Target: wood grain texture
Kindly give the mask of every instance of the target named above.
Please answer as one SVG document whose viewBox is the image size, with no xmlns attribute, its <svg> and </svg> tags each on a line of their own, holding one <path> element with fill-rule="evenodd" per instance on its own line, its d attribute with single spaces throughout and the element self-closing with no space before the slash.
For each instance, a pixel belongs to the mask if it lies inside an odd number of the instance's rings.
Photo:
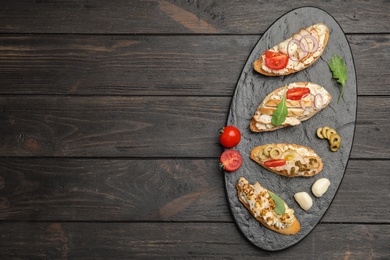
<svg viewBox="0 0 390 260">
<path fill-rule="evenodd" d="M 10 36 L 4 37 L 3 42 L 4 47 L 0 47 L 0 79 L 3 83 L 0 93 L 7 94 L 15 93 L 20 94 L 76 94 L 99 95 L 221 95 L 232 94 L 239 74 L 250 50 L 258 37 L 251 37 L 247 38 L 219 36 L 202 37 L 180 36 L 92 36 L 33 35 L 35 36 Z M 246 49 L 237 53 L 237 48 Z"/>
<path fill-rule="evenodd" d="M 387 199 L 384 199 L 388 194 L 390 179 L 389 175 L 384 171 L 379 169 L 388 169 L 390 162 L 389 160 L 350 160 L 346 172 L 346 173 L 331 206 L 321 221 L 324 222 L 336 222 L 353 223 L 366 218 L 367 223 L 371 222 L 384 223 L 390 223 L 389 215 L 390 211 L 388 207 L 389 203 Z M 346 211 L 348 216 L 344 219 Z"/>
<path fill-rule="evenodd" d="M 26 96 L 24 97 L 2 97 L 0 101 L 3 105 L 3 111 L 1 120 L 4 124 L 0 131 L 0 155 L 7 156 L 74 156 L 81 157 L 100 156 L 109 157 L 124 156 L 147 157 L 182 157 L 187 156 L 202 157 L 219 154 L 221 149 L 218 143 L 218 130 L 224 123 L 230 99 L 226 98 L 207 98 L 185 97 L 180 99 L 173 97 L 68 97 Z M 211 125 L 215 125 L 215 132 L 209 130 Z"/>
<path fill-rule="evenodd" d="M 195 222 L 203 221 L 214 222 L 233 222 L 226 200 L 222 173 L 218 170 L 218 159 L 166 159 L 162 160 L 98 159 L 59 159 L 55 158 L 25 159 L 2 159 L 0 161 L 0 178 L 4 186 L 0 191 L 0 220 L 37 221 L 156 221 Z M 390 213 L 387 200 L 389 176 L 383 169 L 390 168 L 390 161 L 351 160 L 348 165 L 346 173 L 335 199 L 322 221 L 329 223 L 390 223 L 388 217 Z M 299 206 L 294 202 L 293 208 Z"/>
<path fill-rule="evenodd" d="M 3 96 L 0 100 L 2 107 L 0 135 L 0 156 L 35 156 L 80 157 L 219 157 L 221 149 L 218 139 L 218 129 L 226 124 L 226 119 L 230 102 L 230 97 L 106 97 L 75 97 L 21 96 L 17 97 Z M 390 100 L 385 97 L 362 97 L 358 98 L 358 111 L 356 132 L 351 158 L 378 158 L 389 159 L 389 140 L 386 135 L 389 124 L 390 110 L 389 112 Z"/>
<path fill-rule="evenodd" d="M 251 1 L 230 0 L 221 2 L 213 0 L 201 1 L 191 0 L 187 1 L 165 0 L 130 1 L 119 0 L 114 4 L 104 1 L 73 0 L 67 1 L 49 1 L 43 0 L 15 2 L 11 0 L 6 0 L 0 2 L 0 32 L 15 33 L 82 33 L 143 34 L 201 33 L 258 34 L 264 32 L 272 22 L 287 12 L 298 7 L 311 6 L 320 8 L 332 14 L 347 33 L 390 33 L 390 27 L 388 22 L 390 18 L 388 10 L 390 6 L 388 1 L 322 1 L 318 0 L 314 1 L 306 0 L 302 1 L 259 1 L 255 4 Z"/>
<path fill-rule="evenodd" d="M 232 96 L 242 69 L 252 49 L 261 36 L 239 36 L 235 35 L 205 36 L 140 36 L 106 35 L 91 36 L 83 35 L 6 35 L 1 37 L 0 54 L 0 80 L 2 84 L 0 94 L 103 95 L 159 95 Z M 386 55 L 390 50 L 390 34 L 371 34 L 369 35 L 348 35 L 356 67 L 359 95 L 390 95 L 387 72 L 390 62 Z"/>
<path fill-rule="evenodd" d="M 5 258 L 73 259 L 127 259 L 131 258 L 142 259 L 169 258 L 197 258 L 208 259 L 235 258 L 256 259 L 263 258 L 294 259 L 298 256 L 303 259 L 385 259 L 389 257 L 390 251 L 388 244 L 390 229 L 390 225 L 371 225 L 357 224 L 353 225 L 335 224 L 327 225 L 321 224 L 300 243 L 286 250 L 272 253 L 260 250 L 247 242 L 232 223 L 89 223 L 10 223 L 6 225 L 0 225 L 0 232 L 5 235 L 0 236 L 0 242 L 1 246 L 0 257 Z"/>
</svg>

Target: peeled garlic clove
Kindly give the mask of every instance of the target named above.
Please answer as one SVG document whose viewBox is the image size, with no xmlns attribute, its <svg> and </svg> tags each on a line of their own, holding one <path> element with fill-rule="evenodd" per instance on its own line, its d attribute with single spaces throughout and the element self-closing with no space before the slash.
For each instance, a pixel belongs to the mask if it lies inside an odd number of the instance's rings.
<svg viewBox="0 0 390 260">
<path fill-rule="evenodd" d="M 327 191 L 329 186 L 330 186 L 330 181 L 326 178 L 320 178 L 322 179 L 318 179 L 313 185 L 312 188 L 312 192 L 316 197 L 320 197 Z"/>
<path fill-rule="evenodd" d="M 313 204 L 312 199 L 308 193 L 304 192 L 299 192 L 294 195 L 294 198 L 300 206 L 300 207 L 306 211 L 310 209 L 312 205 Z"/>
</svg>

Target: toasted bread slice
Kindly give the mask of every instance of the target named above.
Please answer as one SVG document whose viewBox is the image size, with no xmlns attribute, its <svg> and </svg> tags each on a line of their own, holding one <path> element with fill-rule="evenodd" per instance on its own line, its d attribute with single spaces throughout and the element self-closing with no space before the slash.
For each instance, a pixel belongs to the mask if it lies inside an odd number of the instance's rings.
<svg viewBox="0 0 390 260">
<path fill-rule="evenodd" d="M 257 109 L 250 123 L 250 129 L 254 132 L 264 132 L 273 131 L 288 126 L 298 125 L 303 121 L 307 120 L 324 108 L 331 102 L 332 98 L 329 92 L 319 85 L 311 82 L 295 82 L 287 85 L 287 91 L 296 88 L 307 88 L 310 90 L 310 94 L 305 95 L 299 100 L 291 100 L 286 97 L 286 102 L 288 113 L 285 121 L 280 126 L 274 126 L 271 121 L 274 109 L 276 109 L 284 94 L 284 87 L 279 88 L 267 95 Z"/>
<path fill-rule="evenodd" d="M 254 70 L 266 76 L 282 76 L 298 72 L 312 65 L 322 54 L 327 44 L 329 37 L 329 29 L 324 23 L 317 23 L 306 28 L 302 28 L 299 32 L 295 33 L 291 37 L 268 50 L 288 55 L 289 59 L 286 67 L 278 70 L 272 70 L 265 65 L 265 51 L 258 60 L 254 61 Z M 314 47 L 313 38 L 317 41 L 319 47 Z"/>
<path fill-rule="evenodd" d="M 251 159 L 263 167 L 274 173 L 289 177 L 310 177 L 316 175 L 322 170 L 323 166 L 322 160 L 318 154 L 314 152 L 311 148 L 295 144 L 280 143 L 278 144 L 268 144 L 256 147 L 252 149 L 250 156 Z M 280 164 L 272 165 L 272 160 L 282 160 L 278 162 L 282 164 L 283 160 L 286 161 L 284 165 L 276 166 Z"/>
<path fill-rule="evenodd" d="M 238 197 L 241 202 L 255 218 L 257 220 L 263 225 L 267 228 L 281 234 L 288 235 L 292 235 L 298 233 L 300 229 L 300 224 L 298 220 L 294 215 L 294 210 L 288 207 L 286 203 L 283 201 L 285 208 L 285 212 L 282 214 L 277 214 L 274 209 L 275 207 L 275 202 L 269 193 L 267 189 L 263 187 L 257 182 L 253 185 L 249 184 L 249 183 L 244 177 L 240 177 L 236 185 L 236 188 L 238 192 Z"/>
</svg>

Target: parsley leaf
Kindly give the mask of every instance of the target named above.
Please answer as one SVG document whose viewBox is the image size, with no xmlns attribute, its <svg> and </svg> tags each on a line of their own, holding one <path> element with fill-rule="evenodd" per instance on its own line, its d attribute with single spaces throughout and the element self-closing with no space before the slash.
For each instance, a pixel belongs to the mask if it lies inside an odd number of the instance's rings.
<svg viewBox="0 0 390 260">
<path fill-rule="evenodd" d="M 346 66 L 343 59 L 339 56 L 336 54 L 335 53 L 328 64 L 329 67 L 332 72 L 332 75 L 335 80 L 336 78 L 338 83 L 339 82 L 342 86 L 341 93 L 339 97 L 338 102 L 339 103 L 342 98 L 344 92 L 345 84 L 348 78 L 347 73 Z"/>
<path fill-rule="evenodd" d="M 286 210 L 284 202 L 279 196 L 270 191 L 268 191 L 268 192 L 270 196 L 273 200 L 275 202 L 276 208 L 275 206 L 274 210 L 278 215 L 280 215 L 284 214 Z"/>
<path fill-rule="evenodd" d="M 282 124 L 285 120 L 288 113 L 287 105 L 286 100 L 286 92 L 287 84 L 284 89 L 284 93 L 281 101 L 278 105 L 275 111 L 273 112 L 271 121 L 274 126 L 278 126 Z"/>
</svg>

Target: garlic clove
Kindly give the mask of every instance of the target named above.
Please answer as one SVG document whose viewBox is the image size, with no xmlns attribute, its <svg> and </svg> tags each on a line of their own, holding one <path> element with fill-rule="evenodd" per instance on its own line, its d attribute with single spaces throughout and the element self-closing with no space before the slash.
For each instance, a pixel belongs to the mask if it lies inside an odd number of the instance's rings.
<svg viewBox="0 0 390 260">
<path fill-rule="evenodd" d="M 318 179 L 312 186 L 312 192 L 316 197 L 320 197 L 327 191 L 329 186 L 330 186 L 330 181 L 326 178 L 320 178 L 322 179 Z"/>
<path fill-rule="evenodd" d="M 312 207 L 313 203 L 312 199 L 308 193 L 306 192 L 299 192 L 294 195 L 294 198 L 300 206 L 300 207 L 306 211 L 307 211 Z"/>
</svg>

